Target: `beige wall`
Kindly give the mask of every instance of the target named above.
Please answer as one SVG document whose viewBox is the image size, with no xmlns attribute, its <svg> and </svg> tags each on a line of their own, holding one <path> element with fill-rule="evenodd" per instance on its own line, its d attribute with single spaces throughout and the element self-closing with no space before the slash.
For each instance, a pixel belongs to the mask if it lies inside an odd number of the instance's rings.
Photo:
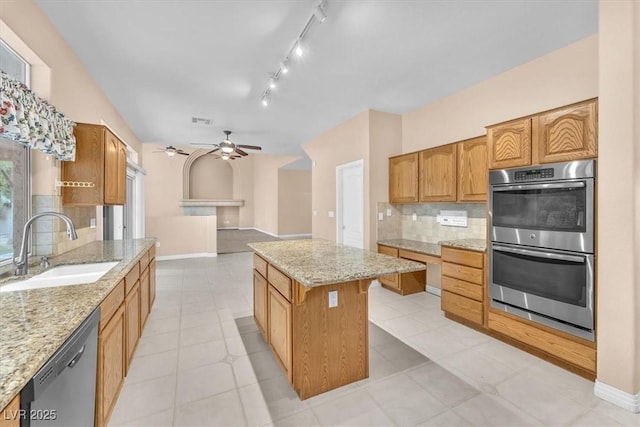
<svg viewBox="0 0 640 427">
<path fill-rule="evenodd" d="M 640 394 L 640 230 L 640 130 L 640 5 L 636 2 L 621 2 L 599 1 L 600 87 L 599 110 L 598 217 L 598 292 L 597 323 L 598 357 L 597 363 L 598 381 L 631 394 Z"/>
<path fill-rule="evenodd" d="M 254 172 L 253 174 L 254 156 L 250 156 L 236 160 L 231 163 L 233 170 L 233 198 L 236 200 L 244 200 L 244 205 L 238 209 L 238 227 L 243 228 L 254 227 L 254 203 L 253 180 Z"/>
<path fill-rule="evenodd" d="M 157 237 L 158 245 L 156 251 L 157 256 L 196 255 L 212 255 L 217 253 L 217 220 L 215 215 L 211 216 L 177 216 L 155 217 L 147 217 L 146 222 L 146 230 L 147 236 Z"/>
<path fill-rule="evenodd" d="M 324 133 L 303 145 L 305 151 L 315 164 L 312 169 L 312 209 L 318 214 L 312 217 L 312 234 L 314 238 L 322 238 L 332 241 L 336 241 L 336 218 L 328 215 L 330 211 L 336 213 L 336 166 L 361 159 L 364 159 L 365 192 L 364 201 L 369 200 L 369 183 L 367 178 L 369 166 L 369 110 L 360 113 L 351 119 Z M 368 226 L 369 208 L 365 201 L 365 248 L 369 246 L 369 230 Z"/>
<path fill-rule="evenodd" d="M 217 220 L 217 224 L 218 228 L 239 228 L 239 213 L 240 207 L 232 206 L 228 206 L 226 207 L 217 207 L 216 212 Z"/>
<path fill-rule="evenodd" d="M 166 217 L 181 216 L 183 212 L 179 204 L 183 197 L 183 169 L 187 156 L 178 156 L 170 157 L 162 153 L 152 153 L 162 147 L 158 145 L 145 143 L 142 148 L 143 158 L 143 166 L 147 173 L 145 180 L 145 214 L 147 218 L 154 217 Z M 150 236 L 148 229 L 146 234 Z"/>
<path fill-rule="evenodd" d="M 210 155 L 205 155 L 196 159 L 191 166 L 190 171 L 190 193 L 189 198 L 196 199 L 233 199 L 233 171 L 229 162 L 216 158 Z"/>
<path fill-rule="evenodd" d="M 594 35 L 477 84 L 464 90 L 403 115 L 402 152 L 411 152 L 477 136 L 486 133 L 485 126 L 598 96 L 598 37 Z"/>
<path fill-rule="evenodd" d="M 312 227 L 312 197 L 311 174 L 311 170 L 300 170 L 280 169 L 278 173 L 278 235 L 281 236 L 285 235 L 310 234 Z"/>
<path fill-rule="evenodd" d="M 278 210 L 278 169 L 287 164 L 296 161 L 300 157 L 263 154 L 255 154 L 253 161 L 253 177 L 254 227 L 260 230 L 276 235 L 278 234 L 279 215 Z"/>
</svg>

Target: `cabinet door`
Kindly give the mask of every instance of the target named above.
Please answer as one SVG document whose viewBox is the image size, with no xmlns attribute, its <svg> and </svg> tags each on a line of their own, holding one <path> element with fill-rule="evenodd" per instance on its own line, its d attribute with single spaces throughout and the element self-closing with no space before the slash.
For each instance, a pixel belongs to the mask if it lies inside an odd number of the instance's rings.
<svg viewBox="0 0 640 427">
<path fill-rule="evenodd" d="M 154 257 L 149 264 L 149 291 L 149 310 L 150 312 L 152 307 L 155 300 L 156 292 L 156 261 Z"/>
<path fill-rule="evenodd" d="M 129 367 L 141 333 L 140 326 L 140 282 L 136 281 L 135 285 L 126 297 L 125 302 L 126 341 L 126 348 L 127 358 L 126 371 L 128 372 Z"/>
<path fill-rule="evenodd" d="M 422 151 L 419 154 L 420 182 L 419 185 L 419 201 L 424 202 L 449 201 L 456 201 L 456 164 L 457 160 L 456 151 L 456 143 L 446 145 Z"/>
<path fill-rule="evenodd" d="M 18 394 L 0 413 L 0 427 L 20 427 L 20 395 Z"/>
<path fill-rule="evenodd" d="M 389 159 L 389 199 L 390 203 L 413 203 L 418 202 L 418 153 L 412 153 L 404 155 L 393 157 Z"/>
<path fill-rule="evenodd" d="M 547 163 L 597 157 L 597 101 L 593 100 L 588 102 L 544 113 L 538 116 L 535 121 L 537 122 L 539 159 L 540 163 Z"/>
<path fill-rule="evenodd" d="M 266 279 L 258 272 L 254 269 L 253 273 L 254 277 L 253 286 L 254 284 L 253 291 L 254 317 L 257 325 L 265 340 L 268 342 L 268 326 L 267 309 L 268 287 Z"/>
<path fill-rule="evenodd" d="M 526 118 L 505 123 L 487 128 L 487 143 L 489 159 L 489 169 L 495 169 L 523 166 L 527 166 L 532 163 L 531 136 L 531 118 Z"/>
<path fill-rule="evenodd" d="M 105 129 L 104 182 L 104 204 L 118 204 L 118 188 L 120 184 L 120 179 L 119 152 L 121 141 L 107 129 Z"/>
<path fill-rule="evenodd" d="M 141 330 L 143 329 L 150 310 L 149 300 L 150 292 L 150 287 L 149 268 L 146 268 L 141 275 L 140 282 L 140 324 Z"/>
<path fill-rule="evenodd" d="M 284 371 L 290 383 L 292 382 L 292 312 L 291 305 L 273 286 L 269 285 L 268 290 L 269 297 L 268 304 L 269 304 L 268 311 L 269 339 L 270 344 L 280 365 Z"/>
<path fill-rule="evenodd" d="M 458 201 L 487 201 L 488 182 L 487 153 L 486 137 L 483 137 L 471 139 L 458 143 L 457 188 L 457 193 Z"/>
<path fill-rule="evenodd" d="M 125 310 L 124 305 L 120 307 L 99 334 L 98 348 L 97 388 L 96 403 L 97 407 L 96 414 L 96 426 L 106 426 L 120 391 L 125 376 L 126 354 Z"/>
<path fill-rule="evenodd" d="M 70 206 L 95 206 L 103 204 L 104 168 L 104 145 L 105 129 L 101 126 L 78 123 L 74 128 L 74 135 L 76 139 L 76 152 L 75 161 L 61 161 L 61 181 L 92 183 L 93 187 L 61 187 L 63 205 Z"/>
<path fill-rule="evenodd" d="M 120 205 L 124 205 L 126 202 L 126 184 L 127 152 L 126 145 L 120 141 L 119 143 L 117 155 L 117 170 L 118 168 L 117 177 L 117 197 L 116 204 Z"/>
</svg>

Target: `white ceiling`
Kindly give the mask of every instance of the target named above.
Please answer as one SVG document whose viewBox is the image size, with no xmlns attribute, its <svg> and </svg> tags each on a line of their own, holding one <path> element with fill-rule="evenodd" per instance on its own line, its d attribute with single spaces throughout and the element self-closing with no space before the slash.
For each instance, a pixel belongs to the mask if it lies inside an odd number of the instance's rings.
<svg viewBox="0 0 640 427">
<path fill-rule="evenodd" d="M 194 149 L 190 142 L 220 142 L 225 128 L 233 131 L 232 140 L 238 144 L 263 145 L 264 152 L 303 155 L 301 144 L 368 108 L 397 113 L 407 112 L 597 32 L 597 0 L 463 0 L 442 1 L 428 0 L 329 0 L 326 9 L 328 19 L 323 23 L 315 22 L 305 38 L 308 53 L 299 60 L 292 60 L 289 74 L 281 79 L 268 108 L 259 103 L 269 78 L 301 32 L 318 0 L 133 0 L 36 0 L 141 141 Z M 213 119 L 212 126 L 191 124 L 192 116 Z"/>
</svg>

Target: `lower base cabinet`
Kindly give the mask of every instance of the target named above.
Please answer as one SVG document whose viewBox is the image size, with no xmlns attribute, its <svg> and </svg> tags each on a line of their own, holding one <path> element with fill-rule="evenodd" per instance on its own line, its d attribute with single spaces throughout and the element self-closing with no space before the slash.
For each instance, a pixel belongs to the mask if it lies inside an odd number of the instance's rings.
<svg viewBox="0 0 640 427">
<path fill-rule="evenodd" d="M 20 395 L 17 395 L 0 413 L 0 427 L 20 427 Z"/>
<path fill-rule="evenodd" d="M 140 285 L 138 280 L 133 287 L 133 288 L 125 298 L 125 310 L 126 332 L 127 364 L 126 362 L 127 373 L 140 336 L 140 305 L 141 301 L 140 294 Z"/>
<path fill-rule="evenodd" d="M 254 276 L 253 285 L 253 297 L 254 317 L 257 325 L 265 341 L 269 342 L 268 329 L 268 323 L 267 314 L 268 310 L 267 306 L 268 300 L 268 289 L 267 280 L 256 270 L 254 270 L 253 274 Z"/>
<path fill-rule="evenodd" d="M 426 287 L 426 270 L 399 274 L 386 275 L 379 277 L 380 284 L 386 288 L 402 295 L 406 295 L 425 291 Z M 378 253 L 412 260 L 418 262 L 425 262 L 425 258 L 436 263 L 440 263 L 437 257 L 432 257 L 428 255 L 420 254 L 410 251 L 403 250 L 378 244 Z"/>
<path fill-rule="evenodd" d="M 106 426 L 116 402 L 125 377 L 126 349 L 125 308 L 121 305 L 116 312 L 100 331 L 98 337 L 98 348 L 96 404 L 96 426 Z"/>
<path fill-rule="evenodd" d="M 484 322 L 484 253 L 454 248 L 442 247 L 441 308 L 448 315 L 454 315 L 483 328 Z"/>
<path fill-rule="evenodd" d="M 269 286 L 268 291 L 268 308 L 269 342 L 278 362 L 285 373 L 289 382 L 292 382 L 292 309 L 291 303 L 280 294 L 273 286 Z"/>
</svg>

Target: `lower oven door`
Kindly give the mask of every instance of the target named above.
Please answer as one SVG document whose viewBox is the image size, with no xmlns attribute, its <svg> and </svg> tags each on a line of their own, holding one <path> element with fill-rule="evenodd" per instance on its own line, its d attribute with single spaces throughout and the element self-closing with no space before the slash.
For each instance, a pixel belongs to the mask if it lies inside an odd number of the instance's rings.
<svg viewBox="0 0 640 427">
<path fill-rule="evenodd" d="M 493 306 L 588 339 L 593 339 L 594 319 L 593 311 L 594 291 L 594 257 L 590 254 L 568 252 L 492 243 L 490 265 L 490 294 Z"/>
</svg>

